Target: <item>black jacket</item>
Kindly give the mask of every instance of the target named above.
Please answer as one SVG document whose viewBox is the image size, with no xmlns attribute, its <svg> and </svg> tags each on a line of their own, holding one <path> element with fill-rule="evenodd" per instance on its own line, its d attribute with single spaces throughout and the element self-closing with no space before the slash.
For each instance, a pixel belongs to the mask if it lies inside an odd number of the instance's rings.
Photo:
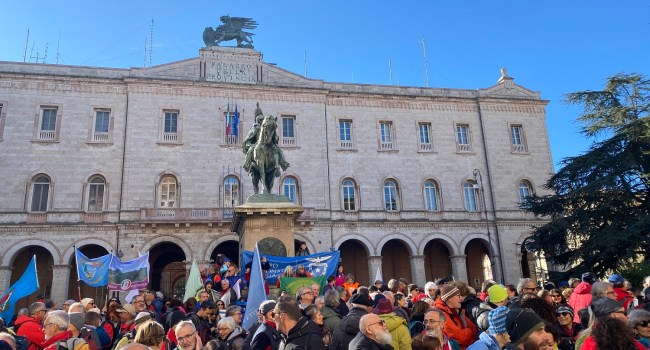
<svg viewBox="0 0 650 350">
<path fill-rule="evenodd" d="M 329 350 L 344 350 L 348 348 L 348 345 L 359 332 L 359 321 L 362 316 L 368 314 L 366 309 L 359 307 L 352 307 L 347 315 L 343 317 L 339 325 L 334 330 L 332 333 L 332 337 L 329 346 Z"/>
<path fill-rule="evenodd" d="M 269 346 L 273 350 L 277 350 L 279 346 L 281 338 L 280 334 L 272 323 L 266 322 L 259 327 L 254 334 L 250 346 L 250 350 L 266 350 Z"/>
<path fill-rule="evenodd" d="M 305 317 L 301 317 L 296 325 L 289 331 L 287 336 L 282 339 L 279 349 L 282 350 L 325 350 L 326 348 L 322 339 L 322 331 L 320 327 Z"/>
<path fill-rule="evenodd" d="M 477 318 L 479 314 L 480 307 L 481 301 L 475 294 L 468 294 L 465 298 L 461 303 L 461 308 L 465 310 L 468 318 L 475 324 L 477 323 Z"/>
<path fill-rule="evenodd" d="M 352 340 L 349 345 L 349 350 L 393 350 L 393 347 L 389 344 L 381 345 L 375 342 L 361 333 L 359 332 Z"/>
</svg>

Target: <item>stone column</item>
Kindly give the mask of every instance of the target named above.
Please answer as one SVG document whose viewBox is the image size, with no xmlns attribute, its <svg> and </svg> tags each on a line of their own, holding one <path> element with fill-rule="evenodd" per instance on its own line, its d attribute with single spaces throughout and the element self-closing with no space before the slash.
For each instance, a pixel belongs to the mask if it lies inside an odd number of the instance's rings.
<svg viewBox="0 0 650 350">
<path fill-rule="evenodd" d="M 0 269 L 0 291 L 6 291 L 10 286 L 10 281 L 12 273 L 13 267 L 7 266 L 1 266 Z"/>
<path fill-rule="evenodd" d="M 467 268 L 466 255 L 456 255 L 450 257 L 452 265 L 452 272 L 455 279 L 467 282 L 468 277 L 467 272 Z"/>
<path fill-rule="evenodd" d="M 493 279 L 499 283 L 502 283 L 502 277 L 503 275 L 503 280 L 504 282 L 506 280 L 505 275 L 502 274 L 504 273 L 501 269 L 501 265 L 500 261 L 501 257 L 498 255 L 494 255 L 493 260 L 492 258 Z M 507 283 L 506 281 L 504 285 Z"/>
<path fill-rule="evenodd" d="M 412 279 L 411 283 L 417 284 L 422 290 L 426 281 L 424 261 L 425 261 L 424 255 L 414 255 L 410 257 Z"/>
<path fill-rule="evenodd" d="M 374 283 L 377 271 L 377 269 L 382 267 L 382 256 L 369 256 L 368 259 L 368 266 L 369 272 L 368 270 L 369 275 L 368 279 L 369 281 L 369 285 L 372 285 Z M 389 282 L 385 280 L 384 283 L 385 283 Z M 383 270 L 382 272 L 382 277 L 383 275 Z"/>
<path fill-rule="evenodd" d="M 62 305 L 64 301 L 68 299 L 68 289 L 71 270 L 71 265 L 52 265 L 53 280 L 50 298 L 56 302 L 60 305 Z"/>
</svg>

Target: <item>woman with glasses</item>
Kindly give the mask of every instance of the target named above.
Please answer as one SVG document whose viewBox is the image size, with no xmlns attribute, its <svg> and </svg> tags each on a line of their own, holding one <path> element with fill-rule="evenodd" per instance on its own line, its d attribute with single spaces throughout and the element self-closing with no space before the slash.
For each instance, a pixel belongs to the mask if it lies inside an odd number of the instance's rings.
<svg viewBox="0 0 650 350">
<path fill-rule="evenodd" d="M 582 331 L 582 327 L 580 324 L 573 322 L 574 316 L 574 311 L 569 305 L 560 305 L 555 310 L 557 321 L 556 325 L 561 334 L 558 348 L 562 350 L 573 350 L 575 346 L 575 342 L 580 331 Z"/>
<path fill-rule="evenodd" d="M 566 300 L 563 295 L 561 291 L 558 289 L 554 289 L 550 290 L 550 295 L 553 305 L 557 307 L 558 306 L 564 304 L 566 304 Z"/>
<path fill-rule="evenodd" d="M 225 317 L 220 320 L 217 325 L 218 336 L 216 340 L 220 346 L 225 346 L 225 349 L 241 350 L 243 346 L 246 333 L 242 328 L 237 325 L 233 318 L 229 317 Z"/>
<path fill-rule="evenodd" d="M 646 349 L 650 349 L 650 311 L 640 309 L 638 310 L 633 310 L 629 313 L 628 318 L 629 318 L 628 325 L 633 331 L 635 335 L 635 337 Z"/>
</svg>

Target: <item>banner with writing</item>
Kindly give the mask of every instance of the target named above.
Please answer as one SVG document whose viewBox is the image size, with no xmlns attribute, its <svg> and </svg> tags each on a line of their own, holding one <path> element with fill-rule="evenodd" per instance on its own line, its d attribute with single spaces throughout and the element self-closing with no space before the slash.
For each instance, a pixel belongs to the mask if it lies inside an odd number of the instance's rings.
<svg viewBox="0 0 650 350">
<path fill-rule="evenodd" d="M 297 265 L 303 265 L 308 272 L 314 277 L 324 276 L 326 281 L 328 276 L 334 275 L 337 269 L 340 259 L 340 251 L 334 251 L 314 254 L 305 256 L 291 257 L 282 257 L 265 255 L 272 269 L 265 271 L 268 283 L 271 285 L 276 284 L 278 276 L 284 272 L 285 267 L 291 265 L 295 271 Z M 242 254 L 242 266 L 246 266 L 252 259 L 253 252 L 245 251 Z"/>
<path fill-rule="evenodd" d="M 109 268 L 108 284 L 109 290 L 125 291 L 129 290 L 146 289 L 149 282 L 149 272 L 150 268 L 149 261 L 149 252 L 135 259 L 123 263 L 119 258 L 115 257 L 111 260 Z"/>
</svg>

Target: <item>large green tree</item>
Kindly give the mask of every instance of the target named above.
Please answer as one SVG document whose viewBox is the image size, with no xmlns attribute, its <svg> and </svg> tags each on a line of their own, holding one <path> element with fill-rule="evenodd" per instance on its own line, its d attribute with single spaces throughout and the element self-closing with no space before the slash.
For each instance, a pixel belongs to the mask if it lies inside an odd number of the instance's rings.
<svg viewBox="0 0 650 350">
<path fill-rule="evenodd" d="M 585 154 L 564 159 L 561 163 L 561 168 L 544 186 L 554 194 L 542 196 L 532 195 L 525 204 L 527 210 L 535 214 L 548 217 L 550 222 L 534 230 L 526 245 L 529 250 L 542 251 L 550 262 L 569 267 L 561 277 L 579 276 L 581 272 L 592 271 L 601 276 L 612 270 L 619 271 L 646 258 L 650 253 L 650 131 L 650 81 L 644 76 L 636 74 L 620 74 L 608 78 L 603 91 L 586 91 L 566 94 L 566 103 L 583 106 L 583 111 L 578 120 L 582 125 L 582 133 L 590 137 L 599 137 Z"/>
</svg>

